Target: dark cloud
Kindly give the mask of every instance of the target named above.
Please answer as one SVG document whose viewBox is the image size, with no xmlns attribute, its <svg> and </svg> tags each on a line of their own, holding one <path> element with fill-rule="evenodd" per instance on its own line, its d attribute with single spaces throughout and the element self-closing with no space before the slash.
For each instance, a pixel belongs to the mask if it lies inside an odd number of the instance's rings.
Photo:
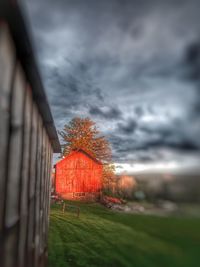
<svg viewBox="0 0 200 267">
<path fill-rule="evenodd" d="M 133 134 L 137 127 L 137 122 L 135 120 L 131 119 L 124 123 L 118 123 L 118 131 L 129 135 L 129 134 Z"/>
<path fill-rule="evenodd" d="M 135 107 L 134 111 L 137 116 L 140 117 L 144 114 L 144 111 L 142 107 L 140 106 L 136 107 Z"/>
<path fill-rule="evenodd" d="M 115 156 L 115 160 L 125 162 L 131 159 L 137 162 L 145 162 L 145 157 L 147 162 L 148 160 L 153 162 L 162 159 L 165 155 L 164 151 L 170 151 L 178 155 L 193 153 L 195 154 L 199 152 L 200 148 L 200 143 L 197 136 L 198 136 L 199 130 L 197 130 L 196 137 L 191 138 L 191 129 L 184 130 L 185 125 L 181 121 L 175 120 L 170 123 L 168 122 L 164 124 L 153 122 L 155 123 L 146 123 L 144 124 L 138 120 L 137 125 L 133 122 L 134 128 L 133 126 L 134 130 L 128 127 L 131 125 L 132 121 L 129 119 L 127 124 L 124 125 L 128 128 L 128 134 L 126 128 L 122 130 L 115 131 L 109 138 L 112 144 Z"/>
<path fill-rule="evenodd" d="M 65 123 L 75 116 L 90 116 L 109 139 L 113 148 L 113 156 L 116 161 L 138 161 L 145 162 L 152 161 L 167 160 L 168 154 L 175 160 L 179 153 L 191 153 L 199 150 L 200 144 L 199 138 L 200 134 L 199 118 L 200 114 L 200 33 L 199 22 L 200 2 L 196 0 L 171 0 L 167 1 L 157 0 L 148 1 L 144 0 L 106 0 L 98 1 L 88 0 L 84 1 L 60 0 L 56 1 L 50 0 L 38 1 L 24 0 L 27 6 L 35 41 L 38 58 L 42 75 L 57 127 L 62 128 Z"/>
<path fill-rule="evenodd" d="M 175 150 L 178 149 L 185 152 L 190 151 L 195 151 L 199 150 L 200 147 L 194 142 L 191 141 L 193 140 L 187 140 L 181 139 L 179 140 L 171 138 L 172 139 L 162 139 L 159 137 L 160 138 L 153 140 L 153 139 L 148 140 L 145 144 L 145 142 L 137 147 L 137 149 L 160 148 L 170 148 Z"/>
<path fill-rule="evenodd" d="M 196 42 L 194 42 L 189 45 L 186 50 L 185 55 L 185 62 L 186 66 L 188 69 L 187 78 L 191 79 L 193 81 L 200 81 L 200 41 Z"/>
<path fill-rule="evenodd" d="M 149 136 L 141 141 L 139 139 L 136 143 L 136 139 L 134 138 L 130 138 L 128 139 L 123 137 L 121 138 L 119 137 L 117 143 L 113 143 L 118 152 L 131 152 L 133 153 L 138 151 L 139 150 L 143 151 L 144 150 L 159 148 L 168 148 L 176 150 L 177 149 L 183 151 L 198 151 L 200 148 L 199 143 L 198 145 L 195 141 L 184 139 L 183 137 L 179 137 L 178 141 L 176 136 L 172 136 L 171 138 L 166 138 L 161 135 L 163 134 L 159 134 L 155 137 L 156 136 Z"/>
<path fill-rule="evenodd" d="M 197 41 L 192 43 L 186 47 L 185 53 L 184 64 L 185 68 L 184 77 L 188 81 L 194 83 L 196 90 L 196 99 L 193 105 L 191 117 L 197 118 L 197 120 L 199 120 L 200 108 L 200 40 Z"/>
<path fill-rule="evenodd" d="M 91 106 L 93 107 L 90 107 L 89 111 L 90 115 L 97 116 L 99 116 L 100 117 L 108 120 L 113 119 L 119 119 L 121 116 L 121 112 L 118 108 L 112 107 L 105 107 L 101 108 L 96 106 Z"/>
</svg>

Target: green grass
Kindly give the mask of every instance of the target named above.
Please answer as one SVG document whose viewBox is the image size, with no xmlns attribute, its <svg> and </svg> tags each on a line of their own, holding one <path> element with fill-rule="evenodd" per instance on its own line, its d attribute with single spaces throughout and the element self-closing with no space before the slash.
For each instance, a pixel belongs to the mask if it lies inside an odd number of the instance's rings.
<svg viewBox="0 0 200 267">
<path fill-rule="evenodd" d="M 77 267 L 81 266 L 88 267 L 98 266 L 105 267 L 133 267 L 179 267 L 197 267 L 200 263 L 200 218 L 172 217 L 163 217 L 142 215 L 124 214 L 111 211 L 97 204 L 90 204 L 74 203 L 80 207 L 81 212 L 79 218 L 76 218 L 76 214 L 71 210 L 63 214 L 60 206 L 54 205 L 51 210 L 49 238 L 49 267 Z"/>
</svg>

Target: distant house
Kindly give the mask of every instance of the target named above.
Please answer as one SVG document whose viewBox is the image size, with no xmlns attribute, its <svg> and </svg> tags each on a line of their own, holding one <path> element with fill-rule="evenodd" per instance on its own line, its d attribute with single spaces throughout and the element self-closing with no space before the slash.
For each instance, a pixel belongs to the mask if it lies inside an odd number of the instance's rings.
<svg viewBox="0 0 200 267">
<path fill-rule="evenodd" d="M 121 195 L 123 197 L 127 198 L 131 198 L 133 197 L 133 193 L 135 190 L 137 186 L 137 184 L 136 179 L 132 176 L 124 174 L 123 174 L 117 177 L 117 190 Z"/>
<path fill-rule="evenodd" d="M 67 156 L 55 164 L 55 190 L 57 194 L 61 195 L 64 199 L 79 200 L 95 200 L 99 198 L 102 187 L 102 171 L 103 167 L 101 163 L 84 151 L 82 150 L 76 150 L 78 151 L 73 151 Z"/>
</svg>

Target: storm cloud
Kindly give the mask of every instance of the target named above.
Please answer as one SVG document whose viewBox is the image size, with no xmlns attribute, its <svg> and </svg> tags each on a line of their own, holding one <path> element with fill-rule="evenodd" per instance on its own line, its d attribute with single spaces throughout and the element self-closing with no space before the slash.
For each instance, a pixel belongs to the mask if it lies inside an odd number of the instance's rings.
<svg viewBox="0 0 200 267">
<path fill-rule="evenodd" d="M 121 113 L 120 110 L 114 107 L 103 107 L 101 108 L 96 106 L 92 106 L 89 110 L 90 115 L 97 116 L 97 117 L 101 117 L 101 118 L 110 120 L 111 119 L 119 119 L 121 117 Z"/>
<path fill-rule="evenodd" d="M 155 0 L 150 1 L 140 0 L 123 0 L 98 1 L 88 0 L 84 1 L 60 0 L 56 1 L 50 0 L 39 1 L 23 0 L 35 42 L 35 48 L 42 76 L 57 128 L 61 129 L 73 116 L 91 117 L 110 141 L 113 149 L 113 159 L 117 162 L 134 162 L 161 161 L 166 162 L 171 159 L 178 162 L 183 153 L 190 162 L 190 158 L 199 157 L 200 149 L 200 124 L 199 120 L 200 112 L 200 4 L 198 0 L 171 0 L 167 1 Z"/>
</svg>

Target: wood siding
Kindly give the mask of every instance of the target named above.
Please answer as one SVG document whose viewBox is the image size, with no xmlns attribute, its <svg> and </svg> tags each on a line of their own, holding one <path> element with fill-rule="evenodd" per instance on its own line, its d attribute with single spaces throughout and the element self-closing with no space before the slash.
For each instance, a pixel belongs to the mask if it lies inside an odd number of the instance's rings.
<svg viewBox="0 0 200 267">
<path fill-rule="evenodd" d="M 93 197 L 98 197 L 102 187 L 102 164 L 98 163 L 93 159 L 82 152 L 78 151 L 79 152 L 73 152 L 68 156 L 56 164 L 56 192 L 65 198 L 72 199 L 81 199 Z"/>
<path fill-rule="evenodd" d="M 50 190 L 50 179 L 52 156 L 53 151 L 51 142 L 37 104 L 33 98 L 33 91 L 15 50 L 15 44 L 11 36 L 8 24 L 0 22 L 0 123 L 0 209 L 0 267 L 36 267 L 45 265 L 47 257 L 47 244 L 48 222 Z"/>
</svg>

